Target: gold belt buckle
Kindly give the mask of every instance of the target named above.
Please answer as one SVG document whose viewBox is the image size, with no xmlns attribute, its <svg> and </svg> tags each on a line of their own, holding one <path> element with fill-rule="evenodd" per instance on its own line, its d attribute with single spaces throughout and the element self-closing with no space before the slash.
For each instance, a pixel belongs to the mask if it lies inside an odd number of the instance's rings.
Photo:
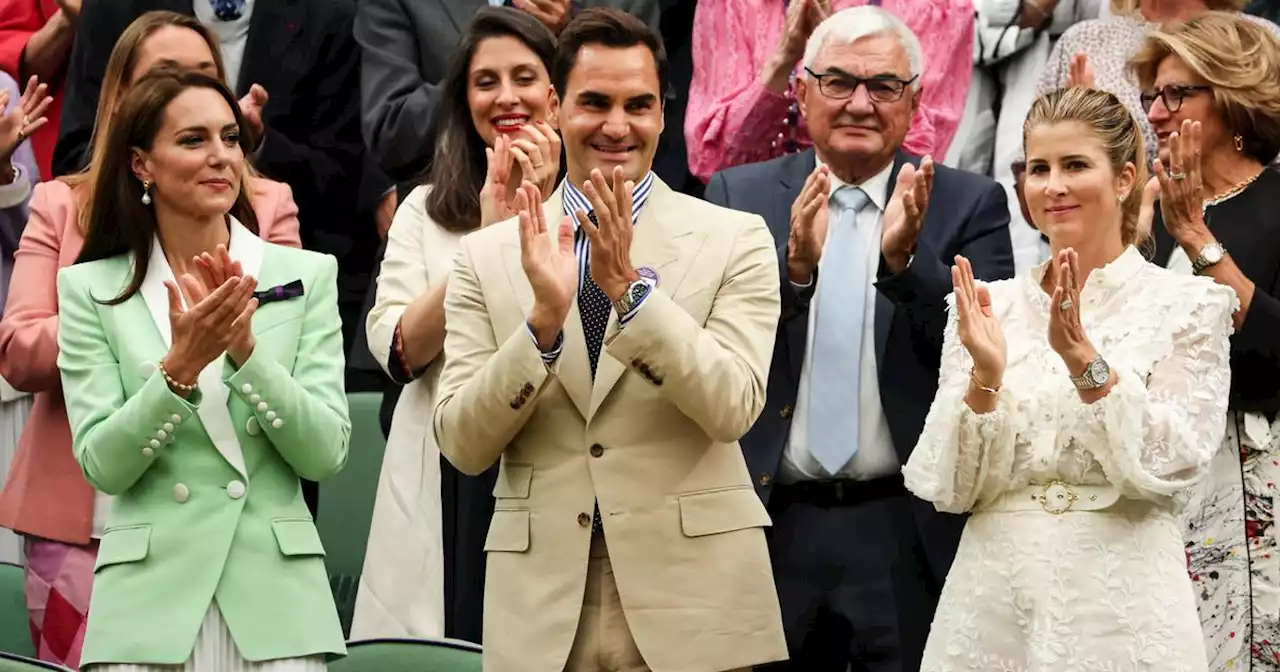
<svg viewBox="0 0 1280 672">
<path fill-rule="evenodd" d="M 1059 480 L 1052 480 L 1044 485 L 1041 492 L 1036 498 L 1046 512 L 1056 515 L 1064 513 L 1070 510 L 1078 499 L 1078 495 L 1071 485 Z"/>
</svg>

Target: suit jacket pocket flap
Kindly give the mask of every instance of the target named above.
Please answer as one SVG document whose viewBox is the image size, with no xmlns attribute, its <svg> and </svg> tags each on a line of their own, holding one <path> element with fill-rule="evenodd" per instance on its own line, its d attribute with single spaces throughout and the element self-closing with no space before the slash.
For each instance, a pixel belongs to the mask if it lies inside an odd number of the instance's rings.
<svg viewBox="0 0 1280 672">
<path fill-rule="evenodd" d="M 324 556 L 325 552 L 316 528 L 312 521 L 304 519 L 280 519 L 272 522 L 272 528 L 281 552 L 286 556 Z"/>
<path fill-rule="evenodd" d="M 771 522 L 767 512 L 754 490 L 747 487 L 680 495 L 678 499 L 683 533 L 689 537 L 698 537 L 749 528 L 770 526 Z"/>
<path fill-rule="evenodd" d="M 503 552 L 524 552 L 528 550 L 530 543 L 530 512 L 526 510 L 507 510 L 499 509 L 494 512 L 490 525 L 484 548 L 486 552 L 496 551 Z"/>
<path fill-rule="evenodd" d="M 533 472 L 533 465 L 510 462 L 504 462 L 501 467 L 493 491 L 494 498 L 510 498 L 527 499 L 530 494 L 531 481 Z"/>
<path fill-rule="evenodd" d="M 151 529 L 149 525 L 134 526 L 117 528 L 107 530 L 101 540 L 99 550 L 94 569 L 95 573 L 105 567 L 110 565 L 137 562 L 146 558 L 149 551 L 149 538 Z"/>
</svg>

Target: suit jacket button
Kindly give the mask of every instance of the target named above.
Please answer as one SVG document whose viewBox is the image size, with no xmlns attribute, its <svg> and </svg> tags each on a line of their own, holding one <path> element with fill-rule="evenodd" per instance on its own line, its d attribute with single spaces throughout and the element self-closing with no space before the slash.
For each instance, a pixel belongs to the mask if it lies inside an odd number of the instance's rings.
<svg viewBox="0 0 1280 672">
<path fill-rule="evenodd" d="M 258 436 L 260 432 L 260 427 L 256 417 L 250 416 L 246 422 L 245 431 L 250 436 Z"/>
<path fill-rule="evenodd" d="M 591 516 L 585 512 L 578 514 L 577 521 L 580 526 L 585 528 L 591 526 Z"/>
<path fill-rule="evenodd" d="M 244 483 L 238 480 L 234 480 L 227 484 L 226 490 L 229 497 L 234 500 L 237 500 L 241 498 L 245 495 L 246 489 Z"/>
<path fill-rule="evenodd" d="M 513 399 L 510 403 L 510 407 L 514 410 L 519 410 L 523 405 L 523 400 L 517 397 Z"/>
<path fill-rule="evenodd" d="M 760 486 L 767 486 L 771 484 L 772 480 L 772 476 L 768 473 L 760 474 L 758 481 Z"/>
<path fill-rule="evenodd" d="M 533 393 L 535 389 L 532 383 L 526 382 L 522 389 L 522 394 L 526 396 Z"/>
<path fill-rule="evenodd" d="M 144 446 L 141 450 L 142 455 L 145 457 L 152 457 L 154 454 L 154 450 L 149 446 Z"/>
<path fill-rule="evenodd" d="M 791 418 L 793 414 L 794 409 L 792 405 L 788 404 L 782 407 L 780 411 L 780 417 L 785 420 Z"/>
<path fill-rule="evenodd" d="M 173 496 L 176 502 L 180 503 L 184 503 L 188 501 L 190 493 L 188 488 L 189 487 L 182 483 L 178 483 L 173 486 Z"/>
<path fill-rule="evenodd" d="M 598 458 L 601 457 L 604 451 L 603 447 L 599 444 L 594 444 L 590 447 L 589 451 L 592 457 Z"/>
<path fill-rule="evenodd" d="M 157 370 L 157 364 L 150 362 L 143 362 L 139 367 L 138 371 L 140 376 L 143 378 L 150 378 Z"/>
</svg>

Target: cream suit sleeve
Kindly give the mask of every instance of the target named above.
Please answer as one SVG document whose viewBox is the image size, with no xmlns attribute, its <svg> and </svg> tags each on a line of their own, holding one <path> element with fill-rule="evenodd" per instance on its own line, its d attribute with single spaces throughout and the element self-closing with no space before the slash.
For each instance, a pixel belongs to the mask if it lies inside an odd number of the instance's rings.
<svg viewBox="0 0 1280 672">
<path fill-rule="evenodd" d="M 461 248 L 450 276 L 445 298 L 446 332 L 444 347 L 445 359 L 440 379 L 433 423 L 436 440 L 441 451 L 458 470 L 476 476 L 497 461 L 507 445 L 521 429 L 534 408 L 534 402 L 555 368 L 544 364 L 536 345 L 524 327 L 512 331 L 501 343 L 497 340 L 474 263 L 473 248 L 494 241 L 475 234 L 462 238 Z"/>
<path fill-rule="evenodd" d="M 776 248 L 763 220 L 757 216 L 741 216 L 729 259 L 705 323 L 700 324 L 659 288 L 650 294 L 627 325 L 607 339 L 605 353 L 635 368 L 646 365 L 653 377 L 642 376 L 717 442 L 735 442 L 751 427 L 764 407 L 767 378 L 780 312 L 779 278 Z"/>
</svg>

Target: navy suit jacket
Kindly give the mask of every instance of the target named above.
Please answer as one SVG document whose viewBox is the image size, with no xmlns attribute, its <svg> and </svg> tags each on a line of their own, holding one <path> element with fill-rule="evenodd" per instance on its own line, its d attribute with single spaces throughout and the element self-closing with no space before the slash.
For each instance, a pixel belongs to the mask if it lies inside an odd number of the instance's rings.
<svg viewBox="0 0 1280 672">
<path fill-rule="evenodd" d="M 937 389 L 946 309 L 945 297 L 952 291 L 950 268 L 956 254 L 970 259 L 976 277 L 986 280 L 1012 278 L 1014 266 L 1009 230 L 1010 215 L 1004 190 L 990 178 L 937 165 L 927 213 L 912 261 L 901 273 L 891 274 L 882 257 L 878 273 L 874 333 L 881 398 L 894 446 L 903 464 L 916 444 Z M 788 440 L 807 338 L 809 301 L 813 291 L 796 292 L 788 280 L 785 265 L 791 207 L 816 164 L 813 149 L 761 163 L 730 168 L 712 176 L 705 197 L 718 205 L 763 216 L 777 244 L 782 297 L 782 308 L 769 379 L 765 410 L 740 442 L 760 496 L 766 503 Z M 940 583 L 948 570 L 963 527 L 963 517 L 938 513 L 928 503 L 915 500 L 918 531 L 934 578 Z M 902 166 L 906 161 L 918 166 L 920 159 L 900 152 L 895 158 L 886 203 Z"/>
</svg>

